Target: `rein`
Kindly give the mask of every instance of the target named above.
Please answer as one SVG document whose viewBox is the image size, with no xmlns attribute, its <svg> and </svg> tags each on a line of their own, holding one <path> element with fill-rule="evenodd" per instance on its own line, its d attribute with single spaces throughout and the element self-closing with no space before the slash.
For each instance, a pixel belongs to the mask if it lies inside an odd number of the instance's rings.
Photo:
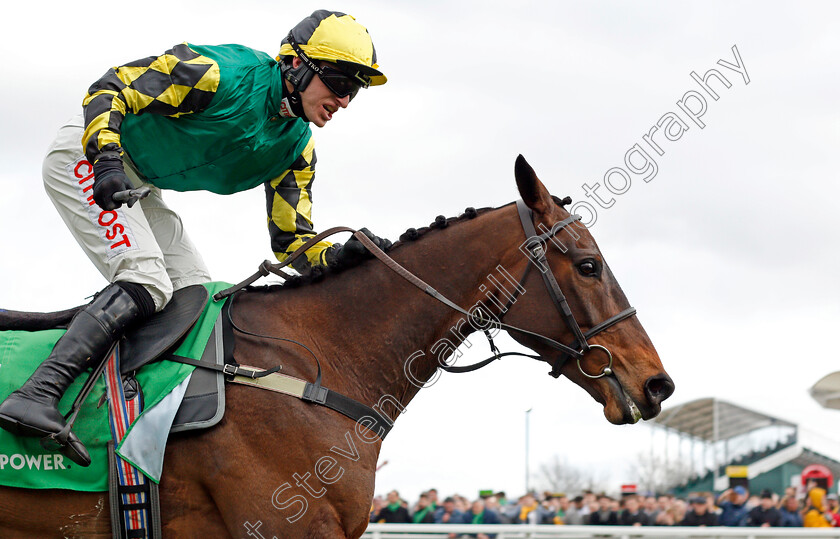
<svg viewBox="0 0 840 539">
<path fill-rule="evenodd" d="M 587 339 L 636 314 L 636 308 L 630 307 L 583 332 L 576 320 L 560 287 L 549 266 L 544 247 L 545 242 L 581 217 L 573 215 L 553 225 L 551 229 L 538 236 L 533 223 L 533 213 L 521 199 L 516 204 L 529 251 L 539 264 L 538 268 L 546 268 L 541 274 L 549 296 L 575 338 L 570 345 L 563 344 L 543 335 L 501 322 L 501 318 L 513 305 L 531 270 L 531 262 L 527 266 L 512 296 L 496 321 L 483 318 L 479 312 L 471 313 L 453 302 L 388 256 L 365 234 L 348 227 L 333 227 L 312 237 L 281 263 L 273 264 L 266 260 L 260 266 L 257 272 L 243 281 L 214 295 L 214 302 L 232 296 L 259 279 L 272 273 L 284 279 L 289 276 L 281 269 L 288 266 L 315 244 L 328 237 L 341 232 L 349 232 L 367 248 L 370 253 L 398 275 L 430 296 L 483 327 L 490 322 L 496 328 L 529 336 L 561 353 L 551 364 L 553 369 L 548 373 L 555 378 L 560 377 L 562 366 L 571 358 L 575 358 L 579 371 L 588 378 L 595 379 L 612 375 L 613 358 L 611 352 L 602 345 L 588 343 Z M 321 385 L 322 371 L 319 359 L 310 348 L 295 340 L 250 332 L 234 324 L 229 303 L 225 310 L 228 322 L 235 331 L 251 336 L 289 342 L 307 350 L 317 362 L 317 376 L 313 383 L 276 372 L 283 368 L 279 365 L 266 370 L 238 364 L 214 365 L 171 354 L 166 359 L 222 372 L 233 382 L 294 396 L 303 400 L 328 407 L 362 424 L 369 430 L 374 432 L 383 440 L 393 426 L 393 420 L 376 410 Z M 104 361 L 87 381 L 68 415 L 68 422 L 63 430 L 42 440 L 42 445 L 48 448 L 55 444 L 65 445 L 81 403 L 93 389 L 93 383 L 105 365 Z M 496 346 L 487 327 L 483 330 L 494 356 L 467 366 L 440 365 L 441 369 L 453 373 L 463 373 L 475 371 L 500 358 L 513 355 L 541 360 L 541 356 L 516 352 L 501 353 Z M 580 362 L 587 352 L 594 349 L 604 350 L 608 357 L 608 363 L 598 375 L 590 375 L 584 371 Z"/>
<path fill-rule="evenodd" d="M 273 264 L 266 260 L 260 266 L 257 272 L 238 284 L 213 296 L 216 301 L 234 294 L 259 279 L 271 273 L 284 279 L 289 276 L 280 270 L 289 265 L 315 244 L 325 238 L 340 232 L 349 232 L 367 248 L 370 253 L 395 273 L 430 296 L 482 326 L 491 321 L 495 327 L 528 336 L 560 352 L 559 356 L 552 364 L 550 375 L 556 378 L 560 376 L 562 367 L 568 359 L 575 357 L 579 371 L 586 376 L 594 379 L 611 375 L 613 360 L 611 352 L 603 345 L 589 344 L 587 340 L 619 322 L 636 314 L 636 308 L 630 307 L 600 323 L 584 333 L 577 322 L 550 268 L 543 246 L 546 240 L 551 238 L 575 221 L 580 220 L 580 216 L 573 215 L 554 225 L 549 231 L 538 235 L 534 227 L 532 212 L 521 199 L 516 204 L 522 226 L 527 238 L 529 248 L 542 266 L 549 269 L 541 273 L 549 295 L 575 338 L 574 342 L 567 345 L 540 334 L 501 322 L 484 319 L 478 313 L 472 314 L 453 302 L 388 256 L 363 233 L 348 227 L 333 227 L 318 234 L 306 242 L 281 263 Z M 493 356 L 470 366 L 440 366 L 446 372 L 461 373 L 477 370 L 502 357 L 516 355 L 540 360 L 541 356 L 514 352 L 500 353 L 487 329 L 482 330 L 489 341 Z M 594 349 L 604 350 L 610 360 L 599 375 L 590 375 L 583 370 L 580 361 L 588 351 Z M 528 264 L 516 290 L 520 290 L 532 264 Z M 315 383 L 320 386 L 320 363 L 318 363 L 318 375 Z M 514 295 L 502 315 L 516 301 Z"/>
</svg>

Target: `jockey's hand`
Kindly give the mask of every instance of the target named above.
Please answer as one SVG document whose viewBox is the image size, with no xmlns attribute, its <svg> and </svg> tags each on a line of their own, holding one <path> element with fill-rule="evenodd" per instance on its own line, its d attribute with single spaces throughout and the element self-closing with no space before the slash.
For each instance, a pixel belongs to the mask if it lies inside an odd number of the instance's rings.
<svg viewBox="0 0 840 539">
<path fill-rule="evenodd" d="M 373 256 L 364 245 L 357 238 L 353 237 L 344 244 L 335 244 L 329 248 L 325 255 L 325 259 L 329 265 L 335 265 L 345 267 L 353 266 L 364 260 Z M 365 228 L 359 230 L 370 238 L 374 244 L 382 250 L 386 251 L 392 246 L 392 242 L 385 238 L 378 237 Z"/>
<path fill-rule="evenodd" d="M 98 155 L 93 166 L 94 176 L 93 198 L 97 205 L 104 210 L 114 210 L 121 207 L 122 203 L 113 200 L 113 195 L 118 192 L 133 189 L 133 186 L 126 176 L 121 158 L 118 152 L 112 151 L 106 151 Z"/>
<path fill-rule="evenodd" d="M 386 251 L 390 249 L 392 245 L 392 242 L 386 238 L 381 238 L 373 234 L 368 228 L 363 228 L 359 230 L 368 237 L 378 247 L 383 251 Z M 354 237 L 347 243 L 355 242 L 361 244 L 361 242 Z"/>
</svg>

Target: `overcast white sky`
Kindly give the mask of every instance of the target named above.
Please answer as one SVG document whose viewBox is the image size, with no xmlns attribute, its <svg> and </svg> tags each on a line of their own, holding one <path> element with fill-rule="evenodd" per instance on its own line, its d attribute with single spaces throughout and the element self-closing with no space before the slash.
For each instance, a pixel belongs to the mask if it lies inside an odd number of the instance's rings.
<svg viewBox="0 0 840 539">
<path fill-rule="evenodd" d="M 578 2 L 352 1 L 336 4 L 212 0 L 200 2 L 109 3 L 106 9 L 79 2 L 17 2 L 5 7 L 0 26 L 0 160 L 2 245 L 0 307 L 49 311 L 76 305 L 105 284 L 64 227 L 40 185 L 41 158 L 60 124 L 77 112 L 87 87 L 111 66 L 162 52 L 178 42 L 241 43 L 274 54 L 289 27 L 321 6 L 349 12 L 370 30 L 389 84 L 366 91 L 316 135 L 319 160 L 314 209 L 315 226 L 364 226 L 393 239 L 408 227 L 427 225 L 437 214 L 456 215 L 468 206 L 497 206 L 516 199 L 512 161 L 522 152 L 554 194 L 585 200 L 581 184 L 599 182 L 664 114 L 679 111 L 676 103 L 687 91 L 700 89 L 688 74 L 716 68 L 732 82 L 729 90 L 717 85 L 719 101 L 708 100 L 704 130 L 692 123 L 679 141 L 663 143 L 656 176 L 647 184 L 637 176 L 609 210 L 601 210 L 593 232 L 678 388 L 666 406 L 704 397 L 716 397 L 793 421 L 830 436 L 840 420 L 840 412 L 823 411 L 806 392 L 821 376 L 840 368 L 835 338 L 840 317 L 838 194 L 840 6 L 827 2 Z M 427 487 L 472 496 L 480 489 L 524 490 L 524 412 L 531 407 L 531 470 L 556 455 L 594 471 L 613 486 L 628 479 L 631 460 L 663 442 L 643 425 L 616 427 L 605 421 L 600 406 L 569 381 L 549 378 L 546 365 L 513 358 L 473 375 L 448 375 L 414 400 L 383 446 L 381 458 L 390 462 L 377 476 L 377 493 L 397 488 L 410 500 Z M 166 201 L 179 212 L 217 279 L 237 282 L 271 255 L 265 225 L 263 189 L 231 196 L 167 193 Z M 737 46 L 751 82 L 715 62 L 734 62 L 732 46 Z"/>
</svg>

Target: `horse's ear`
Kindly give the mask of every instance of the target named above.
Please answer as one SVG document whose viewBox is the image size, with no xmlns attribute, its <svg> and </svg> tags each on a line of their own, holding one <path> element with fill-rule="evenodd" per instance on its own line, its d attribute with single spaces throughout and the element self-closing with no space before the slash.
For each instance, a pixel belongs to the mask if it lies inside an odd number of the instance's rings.
<svg viewBox="0 0 840 539">
<path fill-rule="evenodd" d="M 547 213 L 551 207 L 552 201 L 551 197 L 548 191 L 542 183 L 537 177 L 533 169 L 521 154 L 517 158 L 515 164 L 515 176 L 519 192 L 521 197 L 528 207 L 537 213 L 542 214 Z"/>
</svg>

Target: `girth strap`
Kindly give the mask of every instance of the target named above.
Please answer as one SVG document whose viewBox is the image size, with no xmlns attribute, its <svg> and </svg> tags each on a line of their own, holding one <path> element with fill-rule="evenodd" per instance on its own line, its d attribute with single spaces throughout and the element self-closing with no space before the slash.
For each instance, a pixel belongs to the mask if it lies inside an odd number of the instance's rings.
<svg viewBox="0 0 840 539">
<path fill-rule="evenodd" d="M 384 440 L 393 425 L 393 421 L 373 408 L 358 402 L 342 394 L 297 378 L 277 373 L 273 373 L 253 378 L 249 376 L 235 375 L 230 381 L 234 383 L 250 386 L 296 397 L 304 401 L 324 406 L 342 414 L 367 428 Z M 244 367 L 251 370 L 260 371 L 251 367 Z"/>
<path fill-rule="evenodd" d="M 374 432 L 383 440 L 391 430 L 393 423 L 389 418 L 374 409 L 344 395 L 311 383 L 307 383 L 301 400 L 319 404 L 325 406 L 346 416 Z"/>
<path fill-rule="evenodd" d="M 254 379 L 260 378 L 277 372 L 282 369 L 282 366 L 277 366 L 267 370 L 257 369 L 240 365 L 228 364 L 218 365 L 173 354 L 169 354 L 162 357 L 164 359 L 224 373 L 229 376 L 237 376 Z"/>
<path fill-rule="evenodd" d="M 394 424 L 387 416 L 370 407 L 332 390 L 325 388 L 318 383 L 311 383 L 301 379 L 276 372 L 280 366 L 265 370 L 245 365 L 215 365 L 171 354 L 163 358 L 169 360 L 223 372 L 231 382 L 296 397 L 302 400 L 327 407 L 363 424 L 367 428 L 375 432 L 383 441 Z"/>
</svg>

